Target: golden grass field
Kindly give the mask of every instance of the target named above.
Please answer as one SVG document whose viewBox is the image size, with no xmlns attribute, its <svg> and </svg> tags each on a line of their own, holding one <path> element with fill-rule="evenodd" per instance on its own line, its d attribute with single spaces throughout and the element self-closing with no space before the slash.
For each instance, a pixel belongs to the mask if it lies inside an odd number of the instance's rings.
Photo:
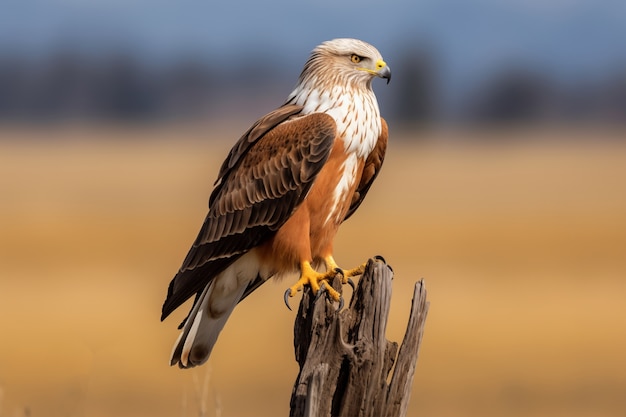
<svg viewBox="0 0 626 417">
<path fill-rule="evenodd" d="M 406 325 L 414 281 L 424 277 L 431 303 L 408 415 L 436 417 L 544 416 L 555 417 L 622 417 L 626 415 L 626 142 L 618 140 L 625 132 L 549 129 L 518 131 L 402 133 L 393 132 L 384 170 L 359 212 L 343 226 L 336 244 L 336 260 L 349 268 L 379 253 L 394 267 L 395 275 L 388 339 L 400 342 Z M 211 137 L 202 127 L 44 127 L 0 128 L 0 416 L 172 417 L 197 416 L 203 406 L 210 417 L 286 416 L 297 370 L 292 347 L 293 314 L 285 308 L 281 296 L 289 282 L 268 283 L 238 307 L 219 339 L 208 366 L 187 372 L 168 366 L 167 361 L 184 309 L 160 324 L 160 308 L 170 279 L 181 263 L 202 222 L 215 175 L 230 145 L 246 127 L 242 124 Z M 486 137 L 484 141 L 466 141 L 469 136 Z"/>
</svg>

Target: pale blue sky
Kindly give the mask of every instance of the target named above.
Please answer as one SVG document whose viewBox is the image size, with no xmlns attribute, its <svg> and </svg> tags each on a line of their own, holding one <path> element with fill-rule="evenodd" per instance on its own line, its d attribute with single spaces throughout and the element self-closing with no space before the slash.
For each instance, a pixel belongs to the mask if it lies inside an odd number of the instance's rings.
<svg viewBox="0 0 626 417">
<path fill-rule="evenodd" d="M 110 50 L 125 49 L 156 65 L 189 54 L 224 65 L 240 65 L 242 58 L 251 53 L 278 62 L 282 65 L 300 67 L 310 49 L 323 40 L 345 36 L 361 38 L 377 45 L 391 66 L 406 45 L 425 43 L 431 45 L 440 63 L 441 74 L 451 85 L 467 83 L 497 66 L 510 64 L 535 66 L 563 78 L 594 77 L 626 65 L 626 2 L 622 0 L 370 0 L 264 1 L 121 0 L 5 0 L 0 3 L 0 52 L 9 50 L 29 56 L 41 56 L 58 47 L 75 48 L 97 57 Z"/>
</svg>

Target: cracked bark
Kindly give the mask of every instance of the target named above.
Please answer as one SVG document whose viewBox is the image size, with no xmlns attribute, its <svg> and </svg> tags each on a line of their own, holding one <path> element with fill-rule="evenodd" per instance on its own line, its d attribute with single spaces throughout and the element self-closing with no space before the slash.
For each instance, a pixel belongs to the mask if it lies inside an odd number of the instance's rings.
<svg viewBox="0 0 626 417">
<path fill-rule="evenodd" d="M 412 306 L 406 333 L 399 349 L 397 343 L 388 341 L 385 334 L 390 305 L 393 273 L 390 267 L 378 260 L 370 259 L 348 306 L 338 313 L 336 304 L 328 301 L 326 297 L 315 298 L 307 287 L 304 292 L 294 327 L 294 343 L 296 359 L 300 366 L 300 371 L 293 388 L 290 406 L 290 417 L 321 417 L 325 416 L 350 417 L 400 417 L 406 415 L 420 345 L 429 304 L 426 300 L 426 291 L 422 279 L 415 284 Z M 340 288 L 339 280 L 335 279 L 333 287 Z"/>
</svg>

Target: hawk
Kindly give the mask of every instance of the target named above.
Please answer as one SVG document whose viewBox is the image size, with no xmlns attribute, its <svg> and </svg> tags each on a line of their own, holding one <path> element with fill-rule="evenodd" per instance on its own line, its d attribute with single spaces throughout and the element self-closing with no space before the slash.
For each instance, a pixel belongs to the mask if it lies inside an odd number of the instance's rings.
<svg viewBox="0 0 626 417">
<path fill-rule="evenodd" d="M 170 364 L 188 368 L 202 364 L 208 359 L 219 334 L 236 305 L 271 277 L 299 272 L 299 280 L 285 292 L 285 301 L 308 284 L 315 294 L 324 286 L 330 298 L 339 302 L 341 295 L 324 282 L 341 273 L 344 285 L 352 277 L 363 273 L 364 265 L 348 270 L 341 270 L 333 258 L 333 239 L 340 225 L 357 210 L 381 168 L 387 146 L 388 130 L 385 120 L 381 118 L 376 98 L 372 89 L 372 81 L 376 76 L 390 81 L 391 72 L 378 50 L 368 43 L 354 39 L 334 39 L 316 47 L 305 64 L 295 88 L 283 105 L 258 120 L 235 144 L 222 165 L 209 200 L 209 210 L 197 238 L 170 284 L 162 310 L 161 321 L 188 299 L 195 295 L 195 300 L 173 349 Z"/>
</svg>

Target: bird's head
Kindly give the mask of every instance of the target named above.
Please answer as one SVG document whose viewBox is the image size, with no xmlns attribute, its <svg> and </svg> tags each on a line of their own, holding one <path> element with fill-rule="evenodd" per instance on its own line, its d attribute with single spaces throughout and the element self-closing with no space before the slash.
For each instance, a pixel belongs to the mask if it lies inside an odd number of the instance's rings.
<svg viewBox="0 0 626 417">
<path fill-rule="evenodd" d="M 327 79 L 342 80 L 348 83 L 353 83 L 370 86 L 373 78 L 378 77 L 386 79 L 388 84 L 391 78 L 391 71 L 376 48 L 369 44 L 360 40 L 347 38 L 341 38 L 325 42 L 315 48 L 305 66 L 301 78 L 316 75 L 322 75 Z"/>
</svg>

